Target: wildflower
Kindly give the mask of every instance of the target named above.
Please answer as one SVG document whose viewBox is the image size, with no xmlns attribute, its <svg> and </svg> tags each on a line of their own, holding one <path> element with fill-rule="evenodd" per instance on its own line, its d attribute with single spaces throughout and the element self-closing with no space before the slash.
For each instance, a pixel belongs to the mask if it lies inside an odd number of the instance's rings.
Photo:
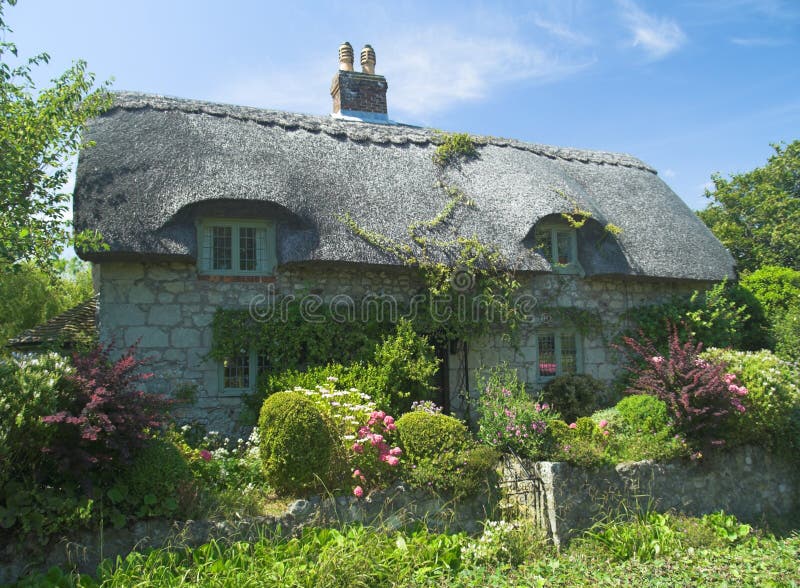
<svg viewBox="0 0 800 588">
<path fill-rule="evenodd" d="M 570 429 L 575 429 L 577 428 L 577 424 L 574 422 L 572 423 L 570 423 L 569 426 Z"/>
<path fill-rule="evenodd" d="M 363 496 L 364 492 L 362 487 L 361 486 L 357 486 L 353 489 L 353 493 L 356 498 L 360 498 Z"/>
<path fill-rule="evenodd" d="M 399 456 L 403 453 L 402 452 L 401 448 L 397 447 L 393 447 L 389 452 L 392 456 Z"/>
<path fill-rule="evenodd" d="M 361 476 L 361 472 L 359 469 L 355 469 L 353 472 L 352 477 L 359 477 Z"/>
<path fill-rule="evenodd" d="M 358 443 L 354 443 L 351 448 L 355 453 L 360 454 L 363 452 L 363 447 L 362 445 Z"/>
<path fill-rule="evenodd" d="M 603 435 L 606 436 L 608 436 L 610 433 L 610 431 L 606 429 L 606 430 L 603 431 Z"/>
<path fill-rule="evenodd" d="M 387 415 L 383 420 L 383 425 L 388 426 L 394 423 L 395 419 L 391 416 Z"/>
<path fill-rule="evenodd" d="M 602 419 L 598 424 L 599 429 L 603 429 L 608 425 L 608 421 L 606 419 Z"/>
<path fill-rule="evenodd" d="M 386 463 L 387 463 L 391 466 L 395 466 L 399 464 L 399 460 L 396 456 L 390 455 L 386 458 Z"/>
<path fill-rule="evenodd" d="M 660 366 L 664 362 L 664 358 L 660 356 L 654 356 L 649 358 L 649 360 L 652 364 L 656 366 Z"/>
<path fill-rule="evenodd" d="M 212 454 L 208 450 L 204 449 L 200 451 L 200 456 L 203 460 L 209 462 L 212 458 Z"/>
</svg>

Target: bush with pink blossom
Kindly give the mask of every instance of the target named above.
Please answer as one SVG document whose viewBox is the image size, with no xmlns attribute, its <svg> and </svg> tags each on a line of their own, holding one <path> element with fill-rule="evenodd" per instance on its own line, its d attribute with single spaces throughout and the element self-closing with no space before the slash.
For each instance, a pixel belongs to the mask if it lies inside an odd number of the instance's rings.
<svg viewBox="0 0 800 588">
<path fill-rule="evenodd" d="M 396 434 L 397 428 L 394 418 L 383 411 L 373 411 L 364 425 L 358 429 L 356 439 L 349 448 L 349 462 L 352 468 L 353 494 L 356 498 L 360 498 L 370 490 L 388 485 L 393 480 L 399 476 L 399 467 L 403 450 L 392 442 Z"/>
</svg>

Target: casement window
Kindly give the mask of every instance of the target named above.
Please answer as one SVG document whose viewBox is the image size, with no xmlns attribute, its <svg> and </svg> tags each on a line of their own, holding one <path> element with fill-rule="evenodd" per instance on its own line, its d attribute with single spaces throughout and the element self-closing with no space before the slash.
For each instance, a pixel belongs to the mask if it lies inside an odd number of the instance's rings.
<svg viewBox="0 0 800 588">
<path fill-rule="evenodd" d="M 220 370 L 220 388 L 224 394 L 237 395 L 255 391 L 258 377 L 266 368 L 267 364 L 266 356 L 258 353 L 254 350 L 243 350 L 238 354 L 221 361 Z"/>
<path fill-rule="evenodd" d="M 550 262 L 554 272 L 558 273 L 575 274 L 583 275 L 583 270 L 579 264 L 577 252 L 577 233 L 575 229 L 564 224 L 546 224 L 536 228 L 535 237 L 535 248 L 537 252 Z"/>
<path fill-rule="evenodd" d="M 536 361 L 537 371 L 536 376 L 538 381 L 546 381 L 560 375 L 578 373 L 582 372 L 582 356 L 579 336 L 575 332 L 556 330 L 536 333 Z"/>
<path fill-rule="evenodd" d="M 229 219 L 206 219 L 198 224 L 199 271 L 204 274 L 229 275 L 267 275 L 273 273 L 276 264 L 275 253 L 275 232 L 274 223 L 270 221 L 237 220 Z"/>
</svg>

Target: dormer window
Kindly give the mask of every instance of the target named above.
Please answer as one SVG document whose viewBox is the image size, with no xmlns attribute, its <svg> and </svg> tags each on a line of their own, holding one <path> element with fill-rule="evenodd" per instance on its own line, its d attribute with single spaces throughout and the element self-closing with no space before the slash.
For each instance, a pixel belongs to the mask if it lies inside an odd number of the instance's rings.
<svg viewBox="0 0 800 588">
<path fill-rule="evenodd" d="M 199 224 L 198 239 L 200 253 L 198 263 L 199 273 L 217 275 L 265 275 L 273 273 L 275 266 L 275 234 L 274 223 L 270 221 L 236 220 L 231 219 L 205 219 Z"/>
<path fill-rule="evenodd" d="M 554 272 L 559 273 L 583 275 L 583 270 L 579 264 L 577 252 L 577 235 L 575 229 L 565 224 L 546 224 L 536 228 L 535 235 L 535 248 L 537 252 L 550 262 Z"/>
</svg>

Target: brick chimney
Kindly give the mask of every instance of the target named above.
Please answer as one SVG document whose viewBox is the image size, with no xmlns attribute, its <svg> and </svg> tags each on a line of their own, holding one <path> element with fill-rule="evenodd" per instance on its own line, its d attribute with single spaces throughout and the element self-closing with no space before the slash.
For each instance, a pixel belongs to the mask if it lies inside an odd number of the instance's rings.
<svg viewBox="0 0 800 588">
<path fill-rule="evenodd" d="M 386 94 L 388 86 L 385 78 L 374 73 L 376 60 L 374 51 L 370 45 L 365 45 L 361 52 L 360 60 L 362 68 L 361 72 L 353 72 L 353 64 L 354 56 L 352 46 L 346 42 L 339 47 L 339 70 L 333 79 L 331 87 L 331 95 L 333 99 L 333 116 L 344 118 L 353 118 L 367 122 L 385 123 L 389 122 L 387 109 Z"/>
</svg>

